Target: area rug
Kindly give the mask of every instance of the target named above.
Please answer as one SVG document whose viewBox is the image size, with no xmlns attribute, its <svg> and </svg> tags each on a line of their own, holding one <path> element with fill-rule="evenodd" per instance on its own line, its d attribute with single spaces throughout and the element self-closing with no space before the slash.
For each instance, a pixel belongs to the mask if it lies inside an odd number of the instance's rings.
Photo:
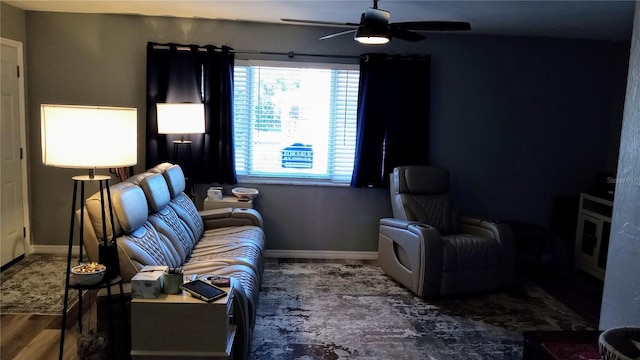
<svg viewBox="0 0 640 360">
<path fill-rule="evenodd" d="M 584 330 L 595 328 L 535 285 L 523 283 L 510 291 L 426 301 L 413 295 L 388 276 L 377 265 L 354 265 L 315 263 L 275 263 L 268 263 L 265 268 L 251 350 L 251 359 L 401 359 L 458 360 L 489 359 L 493 360 L 522 359 L 522 332 L 528 330 Z"/>
<path fill-rule="evenodd" d="M 62 313 L 64 297 L 66 266 L 67 259 L 66 255 L 30 254 L 7 269 L 0 273 L 0 314 L 31 314 L 58 315 Z M 69 295 L 69 308 L 78 300 L 78 290 L 70 290 Z"/>
</svg>

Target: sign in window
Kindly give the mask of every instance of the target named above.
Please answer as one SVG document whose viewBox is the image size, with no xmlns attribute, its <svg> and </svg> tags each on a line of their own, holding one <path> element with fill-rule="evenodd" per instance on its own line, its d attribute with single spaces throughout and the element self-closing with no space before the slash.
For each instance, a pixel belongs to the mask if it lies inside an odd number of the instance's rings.
<svg viewBox="0 0 640 360">
<path fill-rule="evenodd" d="M 283 149 L 282 151 L 281 164 L 282 168 L 290 168 L 309 169 L 313 167 L 313 150 L 311 145 L 305 145 L 297 143 Z"/>
</svg>

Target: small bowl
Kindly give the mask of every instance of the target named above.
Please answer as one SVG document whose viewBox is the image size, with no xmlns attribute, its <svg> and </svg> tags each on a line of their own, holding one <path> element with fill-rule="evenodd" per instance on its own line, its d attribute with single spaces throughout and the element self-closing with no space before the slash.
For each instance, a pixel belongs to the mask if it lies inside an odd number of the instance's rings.
<svg viewBox="0 0 640 360">
<path fill-rule="evenodd" d="M 104 277 L 106 269 L 104 265 L 96 263 L 82 263 L 70 269 L 72 273 L 77 284 L 83 286 L 88 286 L 95 285 L 101 282 Z"/>
<path fill-rule="evenodd" d="M 237 187 L 233 189 L 232 188 L 232 192 L 239 200 L 248 201 L 253 200 L 254 198 L 258 196 L 259 192 L 257 189 L 251 188 L 241 187 Z"/>
</svg>

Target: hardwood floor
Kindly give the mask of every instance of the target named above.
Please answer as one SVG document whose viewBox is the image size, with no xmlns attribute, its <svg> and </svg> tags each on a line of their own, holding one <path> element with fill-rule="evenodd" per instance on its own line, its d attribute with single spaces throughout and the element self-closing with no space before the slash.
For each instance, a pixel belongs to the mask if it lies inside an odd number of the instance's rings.
<svg viewBox="0 0 640 360">
<path fill-rule="evenodd" d="M 59 351 L 61 321 L 62 315 L 2 314 L 0 318 L 0 360 L 53 360 L 58 359 Z M 68 312 L 63 360 L 77 360 L 77 342 L 79 335 L 78 330 L 77 307 L 73 307 Z M 83 332 L 86 333 L 88 329 L 94 329 L 97 321 L 95 301 L 95 293 L 87 292 L 83 297 L 83 308 L 85 309 L 83 317 Z M 304 259 L 267 259 L 267 261 L 284 262 L 339 262 L 350 264 L 375 263 L 375 261 L 351 260 L 326 260 Z"/>
<path fill-rule="evenodd" d="M 577 270 L 560 269 L 554 266 L 542 266 L 534 280 L 541 288 L 591 323 L 597 326 L 599 322 L 603 291 L 604 285 L 602 281 L 584 272 Z"/>
<path fill-rule="evenodd" d="M 62 315 L 5 314 L 1 314 L 0 319 L 0 359 L 5 360 L 53 360 L 58 359 L 60 342 Z M 65 340 L 63 360 L 77 360 L 77 342 L 79 335 L 78 328 L 77 307 L 73 307 L 68 311 L 67 322 L 67 329 L 65 333 Z M 84 313 L 83 318 L 83 332 L 87 333 L 88 329 L 95 328 L 97 316 L 95 306 L 90 305 L 95 302 L 95 294 L 87 293 L 83 296 Z"/>
</svg>

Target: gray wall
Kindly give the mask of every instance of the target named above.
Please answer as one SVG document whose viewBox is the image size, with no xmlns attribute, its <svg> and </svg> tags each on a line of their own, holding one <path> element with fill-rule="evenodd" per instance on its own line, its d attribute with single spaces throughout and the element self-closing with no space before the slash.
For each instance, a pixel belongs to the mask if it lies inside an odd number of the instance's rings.
<svg viewBox="0 0 640 360">
<path fill-rule="evenodd" d="M 6 38 L 24 43 L 25 42 L 26 32 L 25 11 L 4 3 L 0 3 L 0 36 Z"/>
<path fill-rule="evenodd" d="M 617 176 L 618 181 L 616 189 L 610 241 L 600 321 L 600 329 L 624 326 L 640 326 L 640 248 L 640 3 L 636 3 L 634 33 L 628 79 L 626 104 L 625 106 Z"/>
<path fill-rule="evenodd" d="M 597 170 L 615 171 L 628 57 L 629 43 L 559 40 L 528 38 L 433 34 L 421 44 L 394 41 L 386 47 L 371 48 L 358 45 L 349 36 L 318 42 L 318 37 L 336 29 L 329 29 L 210 20 L 128 16 L 27 12 L 27 58 L 30 73 L 27 116 L 30 136 L 29 153 L 33 242 L 37 245 L 65 244 L 67 237 L 73 170 L 43 167 L 40 155 L 40 103 L 98 104 L 139 108 L 139 165 L 135 169 L 141 172 L 144 162 L 145 75 L 147 41 L 226 45 L 241 50 L 353 55 L 374 51 L 405 54 L 432 54 L 432 115 L 428 146 L 432 163 L 449 167 L 452 171 L 453 189 L 462 212 L 499 219 L 513 219 L 548 227 L 552 201 L 557 196 L 574 196 L 593 187 Z M 308 186 L 252 185 L 262 191 L 255 205 L 264 215 L 269 249 L 376 251 L 378 218 L 391 215 L 387 190 Z M 207 186 L 200 186 L 199 203 Z"/>
</svg>

